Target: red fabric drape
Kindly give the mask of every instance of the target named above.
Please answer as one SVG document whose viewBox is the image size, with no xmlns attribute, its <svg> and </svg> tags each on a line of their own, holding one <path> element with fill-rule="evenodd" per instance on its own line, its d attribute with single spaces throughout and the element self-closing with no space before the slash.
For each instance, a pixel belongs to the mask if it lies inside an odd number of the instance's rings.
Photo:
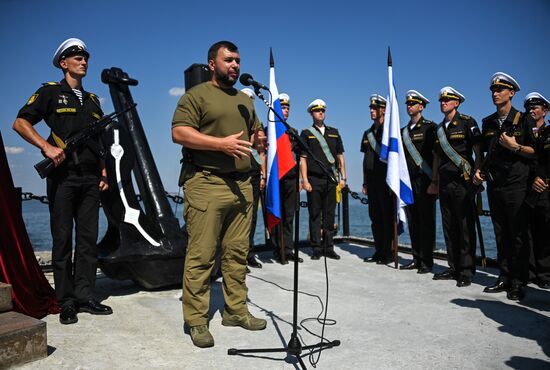
<svg viewBox="0 0 550 370">
<path fill-rule="evenodd" d="M 32 317 L 41 318 L 47 315 L 59 312 L 59 306 L 53 289 L 45 277 L 37 261 L 21 215 L 18 196 L 15 191 L 12 177 L 9 168 L 2 138 L 0 133 L 0 211 L 1 218 L 0 225 L 0 281 L 12 284 L 14 310 Z"/>
</svg>

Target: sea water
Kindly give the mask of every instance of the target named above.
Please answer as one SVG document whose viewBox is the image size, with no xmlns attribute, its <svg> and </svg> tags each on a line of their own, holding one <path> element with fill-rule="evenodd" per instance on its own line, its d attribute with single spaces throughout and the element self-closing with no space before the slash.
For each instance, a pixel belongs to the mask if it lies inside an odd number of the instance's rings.
<svg viewBox="0 0 550 370">
<path fill-rule="evenodd" d="M 24 201 L 22 205 L 23 217 L 31 243 L 35 251 L 46 251 L 51 250 L 52 241 L 50 231 L 48 206 L 35 200 Z M 372 238 L 372 233 L 370 219 L 368 215 L 368 206 L 355 199 L 349 198 L 349 213 L 350 235 L 367 238 Z M 492 225 L 489 217 L 480 216 L 487 257 L 496 258 L 496 247 Z M 441 218 L 438 202 L 436 208 L 436 249 L 446 250 L 441 223 Z M 309 232 L 307 208 L 300 208 L 300 240 L 307 240 Z M 258 221 L 255 236 L 255 244 L 264 244 L 266 232 L 264 226 L 261 207 L 258 214 Z M 100 208 L 99 231 L 98 241 L 101 240 L 107 228 L 107 223 L 103 212 Z M 183 206 L 171 202 L 172 208 L 181 225 L 183 225 Z M 411 244 L 407 228 L 399 237 L 399 244 Z M 335 220 L 339 226 L 338 235 L 342 235 L 343 216 L 340 211 L 340 218 L 337 210 Z M 477 254 L 479 255 L 479 246 Z"/>
</svg>

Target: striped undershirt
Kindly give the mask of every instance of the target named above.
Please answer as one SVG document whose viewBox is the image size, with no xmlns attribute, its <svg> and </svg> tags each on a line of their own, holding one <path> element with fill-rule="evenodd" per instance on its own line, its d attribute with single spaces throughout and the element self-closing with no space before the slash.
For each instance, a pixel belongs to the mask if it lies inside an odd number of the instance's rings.
<svg viewBox="0 0 550 370">
<path fill-rule="evenodd" d="M 79 99 L 81 104 L 82 106 L 83 104 L 83 95 L 81 91 L 77 89 L 72 89 L 73 91 Z"/>
</svg>

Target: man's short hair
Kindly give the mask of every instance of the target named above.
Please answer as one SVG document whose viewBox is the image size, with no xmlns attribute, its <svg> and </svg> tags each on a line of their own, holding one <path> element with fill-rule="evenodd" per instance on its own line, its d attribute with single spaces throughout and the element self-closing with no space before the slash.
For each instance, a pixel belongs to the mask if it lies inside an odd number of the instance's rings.
<svg viewBox="0 0 550 370">
<path fill-rule="evenodd" d="M 225 48 L 231 52 L 236 52 L 238 51 L 238 47 L 233 43 L 229 41 L 220 41 L 215 43 L 209 48 L 208 53 L 208 61 L 213 60 L 215 59 L 217 55 L 220 48 Z"/>
</svg>

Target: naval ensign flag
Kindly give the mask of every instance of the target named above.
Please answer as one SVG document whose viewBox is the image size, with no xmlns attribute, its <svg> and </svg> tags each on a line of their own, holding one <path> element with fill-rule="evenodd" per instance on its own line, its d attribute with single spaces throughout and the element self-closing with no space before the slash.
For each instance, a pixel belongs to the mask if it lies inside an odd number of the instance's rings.
<svg viewBox="0 0 550 370">
<path fill-rule="evenodd" d="M 391 54 L 388 49 L 388 66 L 389 94 L 383 128 L 382 142 L 380 155 L 380 159 L 388 164 L 387 169 L 386 182 L 397 198 L 396 204 L 397 210 L 398 234 L 402 233 L 407 222 L 405 210 L 405 206 L 413 203 L 412 189 L 405 156 L 401 137 L 399 112 L 392 72 Z"/>
</svg>

